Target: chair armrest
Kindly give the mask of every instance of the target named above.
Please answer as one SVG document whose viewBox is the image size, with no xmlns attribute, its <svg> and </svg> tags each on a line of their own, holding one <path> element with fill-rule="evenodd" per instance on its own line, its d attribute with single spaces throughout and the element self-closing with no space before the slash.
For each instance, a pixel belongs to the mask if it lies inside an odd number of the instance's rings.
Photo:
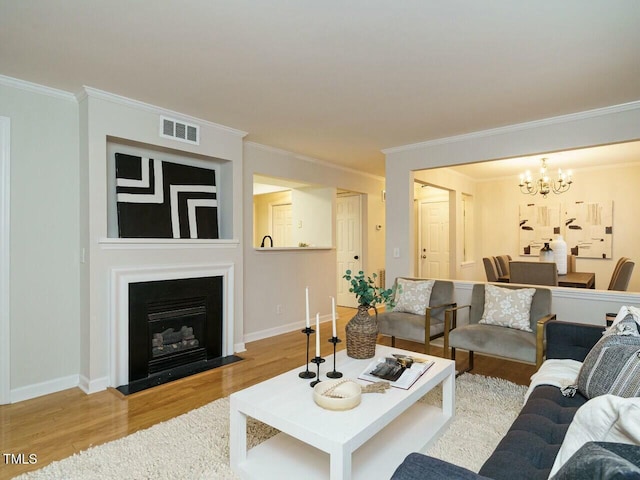
<svg viewBox="0 0 640 480">
<path fill-rule="evenodd" d="M 443 353 L 446 358 L 450 358 L 449 347 L 449 336 L 450 330 L 457 328 L 457 312 L 462 309 L 471 307 L 470 303 L 469 305 L 456 306 L 445 310 L 444 331 L 444 338 Z"/>
<path fill-rule="evenodd" d="M 425 311 L 425 324 L 424 333 L 425 337 L 424 342 L 424 350 L 427 355 L 430 353 L 430 337 L 431 315 L 431 311 L 435 309 L 443 308 L 448 307 L 456 307 L 456 302 L 438 305 L 428 306 Z M 446 317 L 446 310 L 445 315 Z"/>
<path fill-rule="evenodd" d="M 557 319 L 555 314 L 550 314 L 541 318 L 537 321 L 536 328 L 536 368 L 539 369 L 544 359 L 545 350 L 544 339 L 545 330 L 545 326 L 549 321 Z"/>
</svg>

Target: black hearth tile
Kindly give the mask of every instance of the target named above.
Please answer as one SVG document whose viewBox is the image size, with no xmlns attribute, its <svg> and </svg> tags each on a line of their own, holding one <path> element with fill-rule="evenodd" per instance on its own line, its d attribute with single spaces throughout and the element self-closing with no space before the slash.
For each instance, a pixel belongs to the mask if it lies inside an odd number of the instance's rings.
<svg viewBox="0 0 640 480">
<path fill-rule="evenodd" d="M 174 368 L 174 369 L 144 378 L 122 386 L 117 387 L 118 391 L 125 395 L 129 395 L 160 385 L 164 384 L 196 374 L 240 361 L 242 358 L 235 355 L 231 355 L 202 361 Z"/>
</svg>

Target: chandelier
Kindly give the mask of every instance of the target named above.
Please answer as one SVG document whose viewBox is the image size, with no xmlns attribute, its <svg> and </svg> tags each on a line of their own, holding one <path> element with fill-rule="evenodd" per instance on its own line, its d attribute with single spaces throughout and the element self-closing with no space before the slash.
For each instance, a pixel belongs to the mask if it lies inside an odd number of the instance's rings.
<svg viewBox="0 0 640 480">
<path fill-rule="evenodd" d="M 558 194 L 568 191 L 572 183 L 571 171 L 563 172 L 560 168 L 558 171 L 558 176 L 557 180 L 552 180 L 548 175 L 546 162 L 547 158 L 542 158 L 541 162 L 540 177 L 536 180 L 533 179 L 529 170 L 520 175 L 520 179 L 519 186 L 522 193 L 525 194 L 535 195 L 540 193 L 544 199 L 551 192 Z"/>
</svg>

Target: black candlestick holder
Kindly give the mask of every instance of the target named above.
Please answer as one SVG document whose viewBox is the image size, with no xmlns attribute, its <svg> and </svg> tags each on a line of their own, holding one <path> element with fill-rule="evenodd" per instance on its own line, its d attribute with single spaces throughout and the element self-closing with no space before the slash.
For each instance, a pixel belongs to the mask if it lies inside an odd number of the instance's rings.
<svg viewBox="0 0 640 480">
<path fill-rule="evenodd" d="M 317 379 L 309 384 L 311 385 L 309 386 L 313 387 L 317 384 L 321 382 L 319 379 L 319 374 L 320 364 L 325 362 L 325 359 L 321 357 L 317 356 L 312 359 L 311 358 L 311 362 L 317 364 Z"/>
<path fill-rule="evenodd" d="M 307 327 L 301 331 L 306 334 L 307 338 L 306 355 L 306 370 L 299 373 L 299 377 L 305 379 L 315 378 L 316 374 L 310 371 L 309 370 L 309 351 L 310 335 L 316 331 L 311 328 Z"/>
<path fill-rule="evenodd" d="M 333 344 L 333 371 L 329 372 L 326 374 L 328 378 L 334 378 L 332 379 L 340 378 L 344 375 L 340 372 L 336 371 L 336 347 L 337 343 L 341 343 L 341 340 L 337 337 L 331 337 L 328 341 L 328 342 Z"/>
</svg>

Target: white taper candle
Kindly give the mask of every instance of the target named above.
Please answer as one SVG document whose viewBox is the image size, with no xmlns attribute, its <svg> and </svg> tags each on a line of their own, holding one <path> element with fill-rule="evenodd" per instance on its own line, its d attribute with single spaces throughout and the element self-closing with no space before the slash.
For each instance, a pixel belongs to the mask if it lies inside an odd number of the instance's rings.
<svg viewBox="0 0 640 480">
<path fill-rule="evenodd" d="M 317 313 L 316 318 L 316 357 L 320 357 L 320 328 L 319 313 Z"/>
<path fill-rule="evenodd" d="M 305 299 L 306 305 L 306 327 L 308 328 L 310 327 L 310 323 L 309 304 L 309 290 L 307 286 L 305 290 L 306 295 Z"/>
<path fill-rule="evenodd" d="M 337 337 L 336 324 L 336 316 L 335 303 L 335 299 L 332 295 L 331 299 L 332 301 L 332 335 L 334 338 Z"/>
</svg>

